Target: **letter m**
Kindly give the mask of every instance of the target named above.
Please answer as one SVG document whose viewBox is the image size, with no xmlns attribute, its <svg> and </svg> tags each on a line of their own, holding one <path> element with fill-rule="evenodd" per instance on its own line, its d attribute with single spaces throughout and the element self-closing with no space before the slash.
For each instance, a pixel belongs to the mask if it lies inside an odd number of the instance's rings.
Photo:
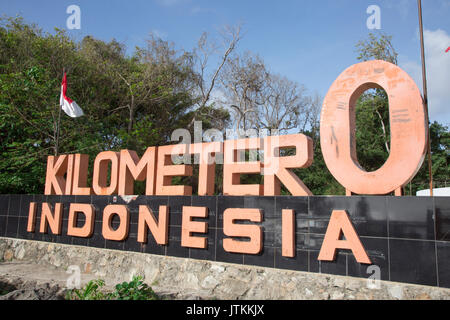
<svg viewBox="0 0 450 320">
<path fill-rule="evenodd" d="M 118 194 L 121 195 L 132 195 L 134 190 L 134 180 L 142 181 L 146 180 L 146 195 L 154 195 L 155 183 L 155 173 L 156 151 L 156 147 L 149 147 L 140 160 L 135 151 L 127 150 L 121 150 L 120 155 L 119 187 Z"/>
</svg>

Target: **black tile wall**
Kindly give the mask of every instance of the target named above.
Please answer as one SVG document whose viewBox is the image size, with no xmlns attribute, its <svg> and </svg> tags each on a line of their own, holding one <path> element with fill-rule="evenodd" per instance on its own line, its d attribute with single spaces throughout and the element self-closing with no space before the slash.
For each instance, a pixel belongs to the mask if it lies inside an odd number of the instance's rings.
<svg viewBox="0 0 450 320">
<path fill-rule="evenodd" d="M 154 241 L 152 242 L 149 237 L 149 239 L 148 242 L 143 244 L 142 245 L 142 252 L 151 254 L 164 255 L 165 255 L 165 252 L 166 246 L 156 244 L 156 242 Z M 147 236 L 151 237 L 151 235 L 149 235 Z"/>
<path fill-rule="evenodd" d="M 117 241 L 109 240 L 105 240 L 105 247 L 106 249 L 119 250 L 124 250 L 124 241 Z"/>
<path fill-rule="evenodd" d="M 230 263 L 243 264 L 243 254 L 237 253 L 228 252 L 224 250 L 223 245 L 223 240 L 228 237 L 224 235 L 223 230 L 224 229 L 217 229 L 217 233 L 216 252 L 216 261 L 226 262 Z"/>
<path fill-rule="evenodd" d="M 362 244 L 365 249 L 368 256 L 371 261 L 370 265 L 358 263 L 353 255 L 349 253 L 347 260 L 348 265 L 347 274 L 349 276 L 360 277 L 367 278 L 373 274 L 373 271 L 368 273 L 369 266 L 375 266 L 379 267 L 380 275 L 380 280 L 389 280 L 389 252 L 388 239 L 360 237 Z"/>
<path fill-rule="evenodd" d="M 8 212 L 8 216 L 18 216 L 20 215 L 21 205 L 21 195 L 10 195 L 9 206 Z M 25 203 L 24 206 L 25 208 Z"/>
<path fill-rule="evenodd" d="M 18 233 L 17 237 L 21 239 L 32 239 L 32 233 L 27 232 L 27 226 L 28 218 L 26 217 L 19 217 L 19 220 Z"/>
<path fill-rule="evenodd" d="M 62 238 L 62 241 L 68 241 L 68 245 L 69 244 L 84 246 L 88 246 L 89 242 L 89 239 L 87 238 L 74 237 L 70 237 L 67 239 Z M 70 242 L 71 240 L 71 244 Z"/>
<path fill-rule="evenodd" d="M 435 241 L 425 241 L 394 239 L 389 239 L 390 271 L 390 280 L 393 281 L 419 284 L 424 285 L 437 286 L 436 259 Z"/>
<path fill-rule="evenodd" d="M 175 196 L 173 197 L 169 197 L 169 201 L 168 202 L 170 215 L 169 216 L 169 225 L 172 226 L 181 226 L 182 218 L 182 210 L 183 206 L 191 206 L 191 197 L 189 196 Z"/>
<path fill-rule="evenodd" d="M 265 267 L 269 267 L 274 268 L 275 266 L 275 251 L 276 249 L 272 247 L 263 247 L 261 252 L 260 253 L 256 255 L 252 255 L 244 254 L 243 261 L 244 264 L 260 266 Z"/>
<path fill-rule="evenodd" d="M 0 214 L 0 237 L 4 237 L 6 232 L 7 216 L 1 216 Z"/>
<path fill-rule="evenodd" d="M 363 197 L 359 196 L 345 197 L 335 196 L 331 197 L 325 196 L 309 197 L 309 202 L 310 208 L 309 212 L 312 220 L 310 223 L 310 232 L 313 233 L 325 234 L 328 224 L 329 219 L 333 210 L 346 210 L 359 236 L 387 237 L 387 223 L 386 204 L 383 198 L 377 197 Z"/>
<path fill-rule="evenodd" d="M 181 241 L 175 240 L 171 240 L 166 247 L 166 255 L 171 256 L 185 258 L 189 258 L 189 248 L 181 246 Z"/>
<path fill-rule="evenodd" d="M 210 228 L 216 228 L 217 226 L 217 197 L 213 196 L 207 196 L 203 197 L 193 196 L 192 199 L 191 205 L 194 207 L 207 207 L 208 209 L 208 218 L 207 220 L 209 229 Z"/>
<path fill-rule="evenodd" d="M 308 267 L 308 271 L 317 273 L 320 272 L 320 267 L 321 261 L 318 260 L 319 252 L 318 250 L 312 250 L 314 251 L 309 251 Z"/>
<path fill-rule="evenodd" d="M 29 210 L 30 203 L 35 201 L 35 196 L 33 195 L 22 195 L 21 198 L 21 205 L 20 209 L 19 216 L 28 218 Z"/>
<path fill-rule="evenodd" d="M 439 286 L 443 287 L 450 288 L 450 242 L 438 241 L 436 243 L 437 254 L 438 274 Z"/>
<path fill-rule="evenodd" d="M 436 225 L 436 240 L 441 241 L 450 241 L 450 199 L 446 197 L 436 197 L 435 199 Z"/>
<path fill-rule="evenodd" d="M 301 197 L 283 196 L 281 197 L 275 197 L 275 216 L 279 222 L 274 225 L 278 227 L 277 234 L 281 234 L 281 224 L 280 220 L 282 215 L 282 209 L 293 209 L 296 219 L 296 232 L 301 233 L 309 233 L 309 225 L 311 218 L 308 211 L 308 197 Z"/>
<path fill-rule="evenodd" d="M 336 256 L 334 261 L 320 261 L 320 272 L 323 273 L 341 275 L 347 275 L 347 260 L 348 254 L 343 252 L 344 251 L 337 250 Z"/>
<path fill-rule="evenodd" d="M 170 226 L 169 229 L 169 239 L 168 244 L 166 248 L 166 254 L 172 256 L 189 258 L 189 248 L 181 246 L 181 226 Z"/>
<path fill-rule="evenodd" d="M 282 254 L 281 248 L 275 248 L 275 268 L 286 269 L 301 271 L 308 271 L 309 261 L 309 252 L 305 250 L 296 250 L 294 257 L 283 257 Z"/>
<path fill-rule="evenodd" d="M 17 216 L 8 216 L 7 218 L 6 227 L 6 231 L 5 236 L 7 237 L 16 238 L 17 236 L 18 231 L 19 217 Z"/>
<path fill-rule="evenodd" d="M 215 247 L 216 239 L 216 235 L 217 229 L 215 228 L 208 228 L 208 233 L 207 235 L 195 234 L 194 235 L 203 237 L 207 237 L 207 249 L 189 248 L 190 252 L 190 258 L 194 259 L 215 261 L 216 255 L 216 245 Z"/>
<path fill-rule="evenodd" d="M 275 268 L 353 276 L 367 278 L 372 275 L 368 266 L 379 266 L 381 279 L 419 284 L 450 287 L 450 272 L 448 266 L 450 259 L 450 197 L 371 197 L 367 196 L 337 197 L 314 196 L 310 197 L 279 196 L 273 197 L 183 196 L 174 197 L 162 196 L 140 196 L 129 201 L 119 196 L 56 196 L 34 195 L 0 195 L 0 236 L 96 247 L 206 260 L 253 265 Z M 223 248 L 223 211 L 228 208 L 260 208 L 263 214 L 263 221 L 259 224 L 263 230 L 263 250 L 258 256 L 226 252 Z M 350 250 L 338 250 L 335 262 L 317 261 L 332 210 L 346 210 L 373 264 L 369 265 L 358 263 Z M 140 205 L 147 205 L 158 218 L 160 204 L 169 206 L 169 245 L 157 245 L 150 231 L 146 244 L 137 242 L 137 230 Z M 194 235 L 207 237 L 207 249 L 188 248 L 181 246 L 182 206 L 203 206 L 208 208 L 208 218 L 199 220 L 208 222 L 208 233 Z M 129 236 L 121 242 L 105 240 L 102 235 L 102 224 L 103 208 L 109 204 L 126 204 L 130 213 Z M 96 209 L 94 234 L 88 239 L 67 236 L 68 213 L 70 203 L 92 203 Z M 39 228 L 42 202 L 50 202 L 52 209 L 55 203 L 62 202 L 63 210 L 62 235 L 40 234 Z M 294 258 L 283 257 L 281 253 L 282 236 L 281 213 L 283 209 L 294 209 L 296 220 L 296 249 Z M 27 233 L 29 202 L 37 202 L 36 233 Z M 77 226 L 84 225 L 84 216 L 79 213 Z M 114 219 L 112 225 L 117 228 L 119 222 Z"/>
<path fill-rule="evenodd" d="M 89 244 L 89 246 L 100 248 L 105 248 L 105 240 L 103 236 L 102 235 L 102 222 L 100 221 L 95 221 L 94 226 L 94 232 L 92 236 L 90 237 L 88 242 Z"/>
<path fill-rule="evenodd" d="M 62 223 L 62 231 L 61 235 L 57 236 L 57 240 L 55 240 L 59 243 L 68 244 L 82 245 L 87 246 L 88 244 L 88 239 L 84 239 L 72 237 L 67 235 L 68 225 L 68 219 L 66 218 L 65 217 L 68 217 L 68 215 L 64 217 L 64 218 Z M 77 241 L 78 239 L 83 241 Z"/>
<path fill-rule="evenodd" d="M 6 216 L 8 215 L 8 211 L 9 205 L 10 195 L 0 195 L 0 217 L 2 216 Z"/>
<path fill-rule="evenodd" d="M 389 238 L 395 238 L 416 239 L 431 240 L 435 239 L 433 203 L 433 199 L 429 197 L 408 197 L 387 197 L 387 207 L 389 223 Z"/>
<path fill-rule="evenodd" d="M 137 235 L 138 227 L 137 223 L 134 223 L 130 222 L 129 228 L 129 232 L 127 240 L 124 243 L 124 250 L 128 251 L 141 252 L 142 248 L 142 244 L 137 241 Z"/>
</svg>

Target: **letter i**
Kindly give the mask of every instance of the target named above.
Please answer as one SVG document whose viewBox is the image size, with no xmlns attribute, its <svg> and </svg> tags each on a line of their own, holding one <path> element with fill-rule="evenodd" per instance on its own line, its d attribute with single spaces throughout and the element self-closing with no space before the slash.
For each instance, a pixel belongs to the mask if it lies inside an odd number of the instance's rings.
<svg viewBox="0 0 450 320">
<path fill-rule="evenodd" d="M 294 210 L 290 209 L 283 209 L 282 212 L 282 256 L 287 257 L 295 257 L 295 217 Z"/>
</svg>

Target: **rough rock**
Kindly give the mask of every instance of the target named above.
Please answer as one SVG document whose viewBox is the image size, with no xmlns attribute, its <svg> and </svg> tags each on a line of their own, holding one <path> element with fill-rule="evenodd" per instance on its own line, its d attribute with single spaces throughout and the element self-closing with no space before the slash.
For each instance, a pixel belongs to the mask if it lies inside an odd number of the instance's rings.
<svg viewBox="0 0 450 320">
<path fill-rule="evenodd" d="M 315 273 L 302 272 L 201 260 L 187 259 L 147 254 L 25 240 L 4 238 L 0 238 L 0 257 L 6 262 L 0 262 L 0 277 L 8 278 L 14 277 L 36 281 L 34 288 L 16 286 L 16 290 L 23 290 L 14 294 L 9 293 L 2 298 L 44 299 L 50 297 L 44 292 L 56 292 L 65 287 L 66 279 L 70 276 L 65 271 L 71 266 L 78 266 L 81 271 L 81 282 L 85 283 L 92 279 L 104 279 L 107 286 L 130 280 L 133 275 L 143 275 L 146 283 L 151 286 L 157 294 L 161 294 L 173 299 L 341 299 L 376 300 L 394 299 L 450 299 L 450 289 L 385 281 L 381 281 L 378 289 L 368 289 L 366 279 Z"/>
</svg>

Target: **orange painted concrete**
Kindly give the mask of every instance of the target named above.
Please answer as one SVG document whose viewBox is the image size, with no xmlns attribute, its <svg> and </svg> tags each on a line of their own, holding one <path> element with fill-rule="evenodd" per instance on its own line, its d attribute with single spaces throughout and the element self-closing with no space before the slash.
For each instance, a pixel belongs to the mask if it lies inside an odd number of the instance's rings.
<svg viewBox="0 0 450 320">
<path fill-rule="evenodd" d="M 257 209 L 241 208 L 227 208 L 223 214 L 223 231 L 226 236 L 235 237 L 246 237 L 250 239 L 250 241 L 241 241 L 230 238 L 224 238 L 223 245 L 224 250 L 228 252 L 250 254 L 256 254 L 260 253 L 263 247 L 263 242 L 262 240 L 263 232 L 260 226 L 253 224 L 237 224 L 233 221 L 240 220 L 248 220 L 252 222 L 262 222 L 262 215 L 261 210 Z"/>
<path fill-rule="evenodd" d="M 336 255 L 337 249 L 346 249 L 351 250 L 355 257 L 357 262 L 365 264 L 372 264 L 350 220 L 346 211 L 344 210 L 333 210 L 327 229 L 318 258 L 318 260 L 327 261 L 334 261 Z M 341 233 L 345 238 L 345 240 L 341 240 Z"/>
<path fill-rule="evenodd" d="M 384 61 L 377 60 L 355 64 L 344 71 L 333 83 L 324 100 L 321 115 L 320 135 L 322 151 L 327 167 L 339 183 L 345 187 L 349 196 L 351 193 L 373 195 L 380 194 L 388 194 L 400 188 L 411 180 L 420 168 L 426 152 L 427 128 L 421 95 L 413 79 L 405 72 L 395 65 Z M 390 154 L 384 165 L 376 171 L 368 172 L 361 168 L 358 162 L 356 154 L 355 127 L 355 108 L 357 100 L 362 93 L 371 88 L 382 88 L 387 92 L 389 104 L 391 139 Z"/>
</svg>

